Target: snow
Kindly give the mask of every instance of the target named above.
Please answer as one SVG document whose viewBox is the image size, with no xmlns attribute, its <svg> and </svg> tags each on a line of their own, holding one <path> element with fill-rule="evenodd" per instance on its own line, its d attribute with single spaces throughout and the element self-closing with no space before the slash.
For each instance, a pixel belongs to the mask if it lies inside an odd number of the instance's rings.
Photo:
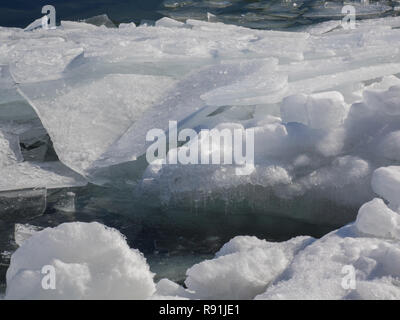
<svg viewBox="0 0 400 320">
<path fill-rule="evenodd" d="M 106 227 L 98 223 L 86 223 L 74 222 L 60 225 L 54 229 L 49 228 L 35 233 L 28 239 L 24 241 L 11 258 L 11 263 L 7 273 L 7 286 L 6 299 L 144 299 L 150 297 L 155 291 L 153 276 L 142 254 L 137 250 L 130 249 L 124 237 L 117 230 Z M 55 290 L 43 290 L 42 285 L 42 268 L 49 265 L 55 267 L 56 285 Z"/>
</svg>

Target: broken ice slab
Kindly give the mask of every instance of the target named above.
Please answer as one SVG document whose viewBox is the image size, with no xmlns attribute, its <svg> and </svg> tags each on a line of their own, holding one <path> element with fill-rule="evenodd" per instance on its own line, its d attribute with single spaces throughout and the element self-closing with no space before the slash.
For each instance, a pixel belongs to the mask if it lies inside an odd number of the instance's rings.
<svg viewBox="0 0 400 320">
<path fill-rule="evenodd" d="M 168 131 L 168 125 L 170 120 L 179 121 L 184 126 L 190 122 L 190 128 L 204 120 L 209 114 L 216 110 L 216 108 L 207 108 L 206 104 L 201 100 L 201 95 L 214 88 L 231 84 L 255 73 L 261 68 L 272 67 L 277 64 L 277 59 L 255 59 L 246 61 L 224 61 L 219 64 L 209 66 L 201 68 L 185 77 L 171 88 L 166 94 L 162 102 L 148 109 L 142 116 L 140 120 L 135 122 L 101 157 L 95 164 L 98 168 L 124 162 L 136 160 L 140 156 L 146 152 L 146 148 L 151 144 L 146 141 L 146 135 L 149 129 L 158 128 Z"/>
<path fill-rule="evenodd" d="M 6 56 L 12 78 L 15 83 L 30 83 L 34 82 L 58 79 L 64 77 L 63 73 L 69 64 L 80 57 L 84 52 L 83 48 L 76 43 L 66 40 L 62 35 L 47 37 L 48 32 L 43 30 L 43 34 L 36 35 L 37 38 L 24 33 L 20 34 L 16 33 L 16 37 L 19 38 L 12 46 L 5 46 L 3 50 L 2 55 Z"/>
<path fill-rule="evenodd" d="M 29 189 L 14 191 L 0 192 L 0 220 L 7 223 L 12 223 L 16 221 L 27 221 L 43 214 L 46 208 L 47 202 L 46 198 L 47 192 L 45 188 L 41 188 L 39 189 Z"/>
<path fill-rule="evenodd" d="M 23 158 L 19 146 L 19 139 L 17 135 L 4 132 L 0 129 L 0 171 L 5 166 L 12 165 L 23 160 Z"/>
<path fill-rule="evenodd" d="M 139 122 L 144 112 L 159 101 L 166 90 L 170 88 L 175 81 L 168 77 L 131 74 L 111 74 L 98 79 L 68 79 L 31 85 L 21 85 L 21 92 L 33 106 L 51 138 L 56 152 L 61 162 L 84 176 L 93 167 L 93 163 L 135 122 Z M 153 128 L 154 124 L 148 124 L 148 129 Z"/>
<path fill-rule="evenodd" d="M 0 167 L 0 174 L 1 178 L 0 183 L 0 191 L 5 191 L 26 189 L 33 188 L 45 188 L 52 189 L 68 187 L 83 186 L 87 184 L 86 180 L 78 174 L 74 172 L 60 162 L 46 162 L 42 163 L 26 162 L 22 162 Z"/>
<path fill-rule="evenodd" d="M 107 14 L 101 14 L 103 15 L 99 15 L 83 20 L 83 22 L 97 26 L 104 26 L 108 28 L 116 28 L 115 24 L 111 21 Z"/>
<path fill-rule="evenodd" d="M 57 210 L 63 212 L 67 213 L 71 213 L 75 212 L 76 208 L 75 209 L 76 201 L 76 195 L 74 192 L 70 191 L 66 191 L 59 195 L 57 195 L 57 200 L 55 204 L 52 207 Z"/>
<path fill-rule="evenodd" d="M 46 17 L 47 16 L 44 16 L 35 20 L 27 26 L 24 30 L 25 31 L 32 31 L 37 29 L 41 29 L 43 27 L 44 23 L 44 21 L 47 21 Z M 46 20 L 44 20 L 45 18 Z"/>
</svg>

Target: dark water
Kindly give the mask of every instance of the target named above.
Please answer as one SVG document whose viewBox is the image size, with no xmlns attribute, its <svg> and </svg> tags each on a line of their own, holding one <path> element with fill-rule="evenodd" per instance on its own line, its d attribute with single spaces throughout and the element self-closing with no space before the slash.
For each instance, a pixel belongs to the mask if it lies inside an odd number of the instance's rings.
<svg viewBox="0 0 400 320">
<path fill-rule="evenodd" d="M 139 22 L 143 19 L 156 20 L 163 16 L 157 12 L 163 0 L 5 0 L 0 0 L 0 25 L 11 27 L 25 27 L 31 22 L 41 16 L 41 10 L 43 6 L 49 4 L 55 6 L 57 13 L 57 20 L 79 20 L 106 13 L 113 20 L 117 22 L 127 22 L 132 21 Z"/>
<path fill-rule="evenodd" d="M 112 21 L 117 25 L 122 22 L 132 22 L 139 23 L 144 20 L 150 20 L 154 21 L 166 16 L 179 20 L 184 20 L 188 18 L 206 20 L 208 12 L 215 15 L 215 20 L 221 22 L 240 25 L 252 28 L 269 29 L 282 29 L 304 25 L 327 20 L 341 18 L 341 10 L 344 4 L 355 3 L 357 11 L 357 19 L 370 18 L 397 14 L 394 9 L 397 3 L 390 0 L 370 0 L 368 6 L 360 6 L 361 0 L 340 1 L 336 0 L 331 1 L 317 0 L 5 0 L 1 0 L 0 5 L 0 26 L 15 27 L 25 27 L 34 20 L 42 16 L 41 9 L 44 5 L 50 4 L 56 8 L 58 22 L 62 20 L 80 20 L 106 13 Z"/>
</svg>

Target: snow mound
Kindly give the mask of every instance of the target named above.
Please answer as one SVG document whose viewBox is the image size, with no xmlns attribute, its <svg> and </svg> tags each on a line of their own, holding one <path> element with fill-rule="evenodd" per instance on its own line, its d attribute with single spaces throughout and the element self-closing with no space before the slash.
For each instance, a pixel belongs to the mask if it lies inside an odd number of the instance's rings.
<svg viewBox="0 0 400 320">
<path fill-rule="evenodd" d="M 6 299 L 145 299 L 151 296 L 155 290 L 153 275 L 150 271 L 145 259 L 140 252 L 129 248 L 124 237 L 117 230 L 108 228 L 98 223 L 84 223 L 74 222 L 60 225 L 54 229 L 49 228 L 35 233 L 20 246 L 11 258 L 11 263 L 7 273 L 7 286 Z M 44 274 L 42 272 L 44 266 L 52 266 L 55 271 L 55 289 L 45 290 L 42 286 Z"/>
</svg>

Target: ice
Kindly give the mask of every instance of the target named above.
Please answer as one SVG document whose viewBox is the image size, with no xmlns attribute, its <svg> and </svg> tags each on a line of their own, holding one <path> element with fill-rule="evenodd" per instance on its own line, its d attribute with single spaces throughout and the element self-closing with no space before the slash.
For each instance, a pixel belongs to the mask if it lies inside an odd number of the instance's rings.
<svg viewBox="0 0 400 320">
<path fill-rule="evenodd" d="M 357 229 L 361 232 L 372 236 L 391 239 L 400 239 L 400 215 L 387 207 L 383 200 L 376 198 L 370 202 L 363 205 L 360 210 L 355 224 Z"/>
<path fill-rule="evenodd" d="M 375 108 L 381 108 L 383 112 L 389 115 L 396 116 L 400 116 L 400 107 L 397 100 L 400 93 L 400 86 L 392 86 L 384 95 L 379 92 L 376 92 L 372 90 L 368 90 L 364 92 L 364 96 L 367 104 L 371 105 Z"/>
<path fill-rule="evenodd" d="M 28 221 L 36 217 L 40 216 L 45 212 L 47 204 L 47 189 L 43 188 L 38 189 L 33 189 L 17 190 L 2 192 L 0 192 L 0 216 L 3 223 L 14 223 L 17 221 Z"/>
<path fill-rule="evenodd" d="M 375 171 L 372 180 L 372 187 L 375 193 L 379 195 L 389 202 L 392 207 L 396 210 L 396 209 L 400 208 L 400 201 L 399 197 L 400 189 L 400 166 L 391 166 L 390 167 L 380 168 Z"/>
<path fill-rule="evenodd" d="M 43 24 L 43 19 L 44 19 L 48 20 L 45 18 L 46 16 L 41 17 L 43 18 L 39 18 L 34 21 L 25 28 L 24 31 L 31 31 L 35 30 L 39 28 L 42 28 Z"/>
<path fill-rule="evenodd" d="M 150 143 L 146 143 L 145 138 L 147 133 L 150 128 L 158 128 L 167 131 L 169 122 L 173 113 L 173 121 L 180 121 L 185 120 L 181 127 L 188 127 L 195 126 L 209 114 L 216 110 L 216 108 L 207 108 L 204 103 L 200 98 L 200 95 L 214 87 L 224 85 L 236 81 L 238 77 L 244 77 L 255 72 L 259 68 L 273 64 L 275 61 L 267 60 L 259 60 L 241 61 L 240 63 L 226 62 L 208 67 L 203 68 L 194 73 L 190 74 L 170 89 L 162 103 L 154 106 L 145 113 L 141 119 L 131 126 L 123 136 L 103 155 L 101 160 L 104 164 L 109 165 L 134 160 L 145 152 Z"/>
<path fill-rule="evenodd" d="M 153 276 L 142 254 L 137 250 L 130 249 L 125 239 L 117 230 L 106 227 L 98 223 L 77 223 L 62 224 L 53 229 L 49 228 L 35 233 L 18 248 L 11 258 L 11 263 L 7 273 L 7 284 L 6 299 L 144 299 L 149 298 L 155 291 Z M 43 290 L 42 285 L 42 270 L 44 266 L 51 266 L 55 269 L 56 283 L 55 290 Z"/>
<path fill-rule="evenodd" d="M 72 186 L 82 186 L 86 185 L 87 181 L 58 161 L 38 163 L 32 162 L 23 162 L 23 157 L 19 145 L 20 141 L 17 135 L 5 133 L 0 130 L 0 170 L 1 174 L 0 187 L 0 191 L 6 191 L 26 189 L 45 188 L 58 188 Z"/>
<path fill-rule="evenodd" d="M 387 135 L 381 143 L 381 149 L 383 154 L 387 159 L 395 161 L 400 161 L 400 131 L 394 131 Z"/>
<path fill-rule="evenodd" d="M 96 16 L 83 20 L 83 22 L 97 26 L 104 26 L 108 28 L 116 28 L 115 24 L 113 23 L 107 15 L 108 14 L 104 14 Z"/>
<path fill-rule="evenodd" d="M 183 23 L 165 17 L 151 26 L 122 25 L 118 28 L 99 27 L 81 22 L 63 22 L 55 31 L 0 28 L 0 177 L 2 216 L 14 214 L 10 207 L 14 198 L 39 199 L 31 212 L 41 214 L 46 206 L 46 189 L 85 185 L 89 181 L 101 184 L 104 172 L 113 187 L 122 179 L 124 192 L 158 210 L 166 209 L 175 223 L 180 222 L 171 208 L 183 211 L 188 225 L 198 228 L 199 221 L 212 221 L 208 216 L 201 220 L 199 210 L 217 215 L 222 221 L 243 226 L 248 221 L 252 228 L 290 230 L 291 234 L 303 234 L 304 229 L 294 230 L 282 222 L 263 227 L 270 218 L 310 225 L 310 234 L 320 227 L 331 230 L 355 220 L 359 208 L 359 216 L 355 223 L 331 234 L 295 253 L 285 244 L 268 244 L 262 240 L 233 240 L 212 259 L 199 264 L 188 271 L 188 291 L 166 280 L 159 283 L 155 297 L 253 298 L 259 294 L 267 298 L 296 297 L 351 298 L 398 297 L 398 288 L 392 284 L 398 278 L 398 229 L 399 193 L 400 71 L 399 48 L 393 44 L 400 40 L 400 20 L 396 17 L 357 22 L 356 30 L 345 30 L 335 21 L 291 32 L 257 30 L 221 23 L 221 21 L 235 21 L 241 24 L 266 25 L 276 18 L 281 23 L 276 4 L 257 3 L 242 17 L 227 13 L 219 14 L 209 22 L 190 19 Z M 198 133 L 203 129 L 255 129 L 254 170 L 247 176 L 236 175 L 239 165 L 166 165 L 159 162 L 147 164 L 144 155 L 149 145 L 145 138 L 149 130 L 158 128 L 167 131 L 169 120 L 178 122 L 179 129 L 192 128 Z M 341 269 L 348 264 L 354 265 L 361 277 L 355 290 L 348 292 L 341 287 Z M 61 274 L 78 273 L 85 284 L 93 271 L 80 265 L 64 266 L 69 260 L 58 264 Z M 179 2 L 175 14 L 185 17 L 195 5 L 198 16 L 208 16 L 204 3 L 195 2 L 190 4 Z M 68 194 L 53 207 L 67 214 L 74 212 L 75 196 Z M 171 157 L 193 146 L 192 142 L 168 150 Z M 281 13 L 284 18 L 297 16 L 300 9 L 291 7 Z M 258 5 L 269 11 L 268 19 L 254 11 Z M 372 12 L 369 6 L 365 14 L 377 14 L 384 6 L 378 6 Z M 226 150 L 215 145 L 210 153 L 219 154 Z M 49 163 L 48 156 L 53 146 L 56 154 Z M 229 151 L 238 150 L 240 143 L 233 145 Z M 75 284 L 65 283 L 74 293 Z M 135 179 L 130 180 L 130 172 L 135 170 Z M 200 150 L 206 145 L 200 136 Z M 225 7 L 229 4 L 220 2 L 216 7 Z"/>
<path fill-rule="evenodd" d="M 23 159 L 19 146 L 19 141 L 18 136 L 13 135 L 5 133 L 0 130 L 0 168 L 5 167 L 18 162 L 21 162 Z"/>
<path fill-rule="evenodd" d="M 156 20 L 155 26 L 160 27 L 172 28 L 176 28 L 185 27 L 185 24 L 182 22 L 176 21 L 176 20 L 165 17 L 157 21 Z"/>
<path fill-rule="evenodd" d="M 296 119 L 310 128 L 327 130 L 341 126 L 346 117 L 347 105 L 361 99 L 363 94 L 367 105 L 374 104 L 382 92 L 363 92 L 363 82 L 400 72 L 399 64 L 393 57 L 398 49 L 380 49 L 389 41 L 399 38 L 399 31 L 392 28 L 398 24 L 394 18 L 380 27 L 377 21 L 360 24 L 360 30 L 349 31 L 337 29 L 327 33 L 287 32 L 252 30 L 235 26 L 189 19 L 186 24 L 164 17 L 153 27 L 107 29 L 81 23 L 63 21 L 58 30 L 39 30 L 29 33 L 12 30 L 14 41 L 7 33 L 0 51 L 0 62 L 10 66 L 11 76 L 3 86 L 10 93 L 15 83 L 26 100 L 34 107 L 50 137 L 61 162 L 84 176 L 94 176 L 97 169 L 135 160 L 144 154 L 147 146 L 144 140 L 146 132 L 155 127 L 166 129 L 168 120 L 176 120 L 184 127 L 211 126 L 226 119 L 235 120 L 236 115 L 233 111 L 240 107 L 253 108 L 278 116 L 281 108 L 283 121 L 293 121 L 285 118 L 285 108 L 279 105 L 291 95 L 305 94 L 310 97 L 308 105 L 310 120 Z M 316 148 L 325 157 L 338 155 L 345 148 L 346 132 L 340 129 L 327 133 Z M 390 99 L 398 94 L 393 87 L 382 99 L 388 108 L 392 108 Z M 218 117 L 208 116 L 220 108 L 231 108 Z M 319 114 L 319 105 L 324 102 L 324 110 Z M 111 115 L 106 112 L 111 105 L 114 111 Z M 110 98 L 110 91 L 117 98 Z M 103 130 L 107 121 L 107 130 Z"/>
<path fill-rule="evenodd" d="M 15 243 L 19 246 L 20 246 L 34 234 L 42 229 L 43 228 L 27 224 L 15 224 L 14 239 Z"/>
<path fill-rule="evenodd" d="M 0 191 L 6 191 L 13 190 L 42 188 L 43 187 L 50 189 L 80 186 L 85 186 L 88 182 L 79 175 L 68 168 L 59 162 L 34 163 L 32 162 L 24 162 L 0 168 L 2 179 L 0 182 Z"/>
<path fill-rule="evenodd" d="M 130 23 L 122 23 L 118 25 L 120 26 L 117 26 L 121 29 L 128 28 L 136 28 L 136 24 L 132 22 Z"/>
<path fill-rule="evenodd" d="M 170 78 L 144 75 L 112 74 L 88 83 L 68 84 L 60 84 L 61 88 L 54 92 L 43 86 L 38 90 L 37 86 L 23 88 L 23 94 L 32 97 L 28 99 L 41 119 L 44 126 L 51 137 L 56 151 L 60 161 L 82 175 L 87 175 L 94 163 L 107 149 L 117 139 L 128 129 L 131 124 L 139 120 L 141 115 L 153 104 L 158 101 L 173 82 Z"/>
<path fill-rule="evenodd" d="M 275 280 L 286 268 L 297 251 L 301 250 L 311 242 L 313 238 L 307 237 L 302 237 L 296 238 L 284 243 L 271 243 L 260 240 L 254 237 L 236 237 L 228 243 L 216 254 L 216 259 L 205 261 L 192 267 L 187 272 L 187 278 L 185 282 L 188 289 L 195 292 L 195 297 L 202 299 L 234 299 L 250 299 L 263 292 L 269 284 Z"/>
<path fill-rule="evenodd" d="M 172 281 L 164 278 L 159 281 L 156 285 L 156 292 L 154 296 L 153 295 L 153 299 L 163 298 L 182 299 L 189 299 L 194 297 L 193 292 L 190 291 L 186 289 Z"/>
<path fill-rule="evenodd" d="M 399 233 L 400 213 L 392 210 L 381 199 L 377 198 L 365 204 L 360 208 L 356 222 L 329 234 L 310 245 L 298 254 L 294 258 L 282 279 L 268 288 L 264 294 L 258 296 L 257 299 L 399 299 L 400 293 L 397 282 L 400 275 L 399 271 L 400 261 Z M 353 284 L 349 283 L 345 277 L 354 271 Z M 376 171 L 378 176 L 392 168 L 381 168 Z"/>
<path fill-rule="evenodd" d="M 209 103 L 222 106 L 205 118 L 197 117 L 197 128 L 222 128 L 221 124 L 229 119 L 231 126 L 240 125 L 247 129 L 251 128 L 255 130 L 255 171 L 247 177 L 237 177 L 231 167 L 221 166 L 161 165 L 158 163 L 150 164 L 138 189 L 157 198 L 165 205 L 177 203 L 188 208 L 193 207 L 192 197 L 201 202 L 212 201 L 217 197 L 233 208 L 244 199 L 250 203 L 249 210 L 276 212 L 277 208 L 270 201 L 271 194 L 284 200 L 307 199 L 327 200 L 340 206 L 357 208 L 374 196 L 369 182 L 374 169 L 396 163 L 397 156 L 397 133 L 400 128 L 396 102 L 400 96 L 397 89 L 399 78 L 392 74 L 363 83 L 356 79 L 353 87 L 348 87 L 344 84 L 332 88 L 338 90 L 306 93 L 311 87 L 320 86 L 319 82 L 311 82 L 309 87 L 299 90 L 300 93 L 284 97 L 282 102 L 243 106 L 234 105 L 229 108 L 229 103 L 240 103 L 234 97 L 238 92 L 244 100 L 248 96 L 257 96 L 256 89 L 248 85 L 246 93 L 239 90 L 225 91 L 217 88 L 202 96 Z M 350 222 L 355 216 L 343 216 L 337 213 L 338 208 L 331 211 L 325 210 L 323 216 L 318 212 L 312 213 L 315 203 L 302 213 L 277 210 L 280 214 L 322 223 L 330 223 L 334 221 Z M 316 69 L 302 70 L 304 64 L 295 62 L 283 68 L 294 68 L 294 73 L 289 78 L 289 88 L 291 79 L 298 83 L 309 81 L 301 78 L 308 77 L 314 81 Z M 274 179 L 279 175 L 271 175 L 272 168 L 279 168 L 274 172 L 286 172 L 278 179 Z M 264 187 L 256 197 L 254 188 L 248 189 L 249 186 L 260 186 Z M 267 70 L 273 70 L 284 66 L 272 64 Z M 331 69 L 332 79 L 337 79 L 333 69 Z M 321 61 L 320 68 L 326 70 Z M 252 76 L 245 77 L 250 81 Z M 212 189 L 212 197 L 208 194 Z M 241 85 L 246 80 L 240 80 Z"/>
<path fill-rule="evenodd" d="M 302 123 L 314 129 L 327 129 L 340 126 L 343 122 L 346 116 L 346 107 L 343 96 L 338 92 L 326 92 L 309 95 L 311 96 L 300 95 L 287 97 L 282 103 L 281 112 L 282 120 L 285 122 L 297 122 Z"/>
<path fill-rule="evenodd" d="M 232 239 L 221 248 L 212 259 L 201 262 L 188 269 L 184 288 L 168 279 L 162 279 L 155 286 L 152 275 L 143 257 L 139 252 L 128 247 L 124 238 L 119 232 L 97 223 L 70 223 L 36 232 L 29 226 L 19 227 L 18 237 L 22 239 L 21 247 L 12 255 L 10 268 L 7 273 L 7 290 L 5 298 L 64 299 L 72 298 L 91 299 L 177 299 L 370 299 L 400 299 L 398 283 L 400 266 L 400 212 L 388 207 L 383 200 L 376 198 L 361 207 L 356 221 L 328 234 L 320 239 L 308 237 L 297 237 L 285 242 L 271 242 L 250 236 L 239 236 Z M 51 265 L 55 267 L 57 278 L 57 290 L 43 290 L 41 284 L 43 275 L 39 272 L 44 265 Z M 393 170 L 391 166 L 378 169 L 378 174 L 384 170 Z"/>
</svg>

